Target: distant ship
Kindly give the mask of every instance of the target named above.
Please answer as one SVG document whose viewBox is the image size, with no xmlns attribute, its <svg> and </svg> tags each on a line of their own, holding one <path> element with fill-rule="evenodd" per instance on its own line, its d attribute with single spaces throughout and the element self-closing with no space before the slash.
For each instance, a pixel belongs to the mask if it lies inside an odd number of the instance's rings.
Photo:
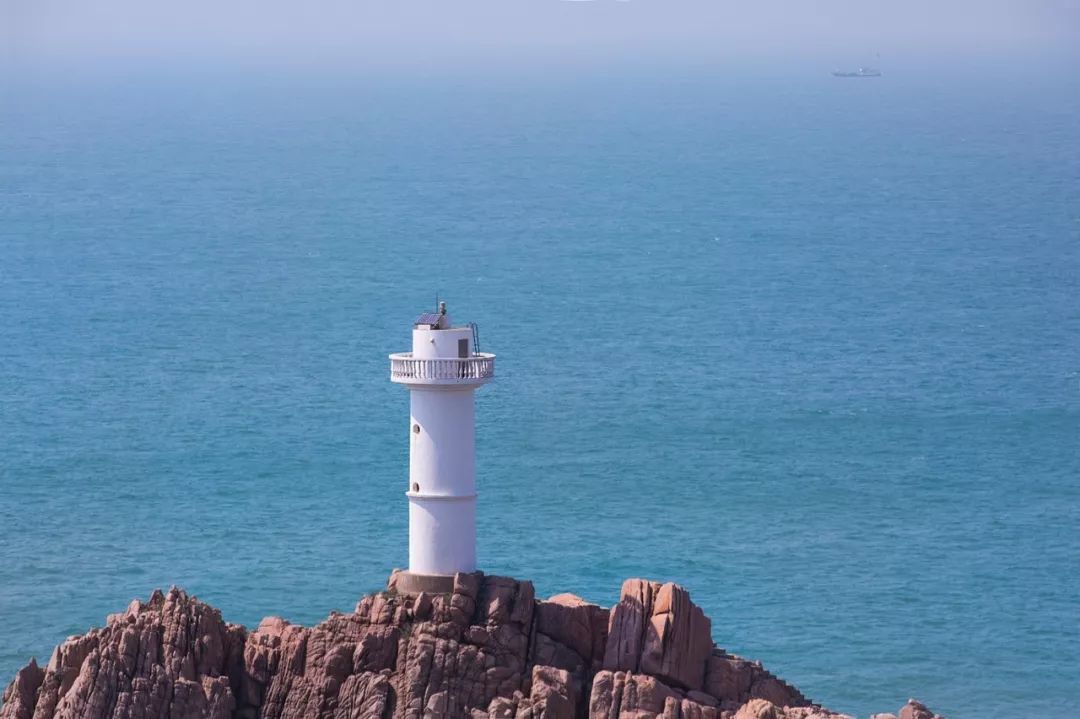
<svg viewBox="0 0 1080 719">
<path fill-rule="evenodd" d="M 832 75 L 836 77 L 879 77 L 883 75 L 880 70 L 873 68 L 861 67 L 856 71 L 844 71 L 836 70 L 832 72 Z"/>
</svg>

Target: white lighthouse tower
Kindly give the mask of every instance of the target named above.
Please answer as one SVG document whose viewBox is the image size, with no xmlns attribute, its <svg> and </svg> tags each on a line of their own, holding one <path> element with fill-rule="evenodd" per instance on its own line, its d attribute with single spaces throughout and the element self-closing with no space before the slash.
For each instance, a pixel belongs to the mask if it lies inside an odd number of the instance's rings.
<svg viewBox="0 0 1080 719">
<path fill-rule="evenodd" d="M 476 572 L 475 391 L 494 377 L 494 355 L 477 352 L 478 336 L 475 325 L 453 327 L 444 302 L 437 313 L 421 314 L 413 324 L 411 352 L 390 355 L 391 381 L 406 385 L 410 392 L 410 468 L 407 495 L 409 503 L 409 571 L 397 584 L 407 583 L 415 589 L 438 590 L 456 573 Z"/>
</svg>

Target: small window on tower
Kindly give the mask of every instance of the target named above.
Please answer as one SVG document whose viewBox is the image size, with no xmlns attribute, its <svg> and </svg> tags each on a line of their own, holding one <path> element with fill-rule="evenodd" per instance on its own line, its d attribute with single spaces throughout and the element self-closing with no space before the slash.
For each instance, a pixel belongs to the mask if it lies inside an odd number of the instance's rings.
<svg viewBox="0 0 1080 719">
<path fill-rule="evenodd" d="M 466 337 L 458 340 L 458 358 L 469 358 L 469 341 Z"/>
</svg>

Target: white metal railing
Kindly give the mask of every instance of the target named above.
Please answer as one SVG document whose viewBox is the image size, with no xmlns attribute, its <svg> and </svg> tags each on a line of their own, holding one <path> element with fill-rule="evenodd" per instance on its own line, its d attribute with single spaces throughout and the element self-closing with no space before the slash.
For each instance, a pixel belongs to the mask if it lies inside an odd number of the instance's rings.
<svg viewBox="0 0 1080 719">
<path fill-rule="evenodd" d="M 487 379 L 494 377 L 494 354 L 479 353 L 467 358 L 453 358 L 423 359 L 413 358 L 412 353 L 399 353 L 390 355 L 391 367 L 391 380 L 396 381 L 431 381 L 478 380 Z"/>
</svg>

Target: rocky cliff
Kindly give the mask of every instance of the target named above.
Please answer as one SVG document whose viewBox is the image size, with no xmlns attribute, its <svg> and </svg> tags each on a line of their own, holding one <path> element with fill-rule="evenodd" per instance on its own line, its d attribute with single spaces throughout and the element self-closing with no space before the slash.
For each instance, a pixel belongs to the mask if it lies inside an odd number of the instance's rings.
<svg viewBox="0 0 1080 719">
<path fill-rule="evenodd" d="M 109 617 L 106 626 L 58 645 L 45 669 L 31 660 L 4 691 L 0 719 L 105 718 L 239 719 L 484 718 L 545 719 L 828 719 L 842 716 L 819 707 L 763 667 L 713 646 L 710 621 L 680 586 L 632 579 L 623 584 L 620 602 L 609 611 L 568 594 L 537 601 L 531 582 L 478 574 L 455 576 L 452 592 L 434 595 L 398 593 L 393 576 L 388 591 L 363 598 L 351 614 L 335 613 L 311 629 L 268 617 L 253 631 L 223 621 L 219 611 L 174 588 Z M 914 700 L 899 711 L 899 719 L 941 719 Z"/>
</svg>

